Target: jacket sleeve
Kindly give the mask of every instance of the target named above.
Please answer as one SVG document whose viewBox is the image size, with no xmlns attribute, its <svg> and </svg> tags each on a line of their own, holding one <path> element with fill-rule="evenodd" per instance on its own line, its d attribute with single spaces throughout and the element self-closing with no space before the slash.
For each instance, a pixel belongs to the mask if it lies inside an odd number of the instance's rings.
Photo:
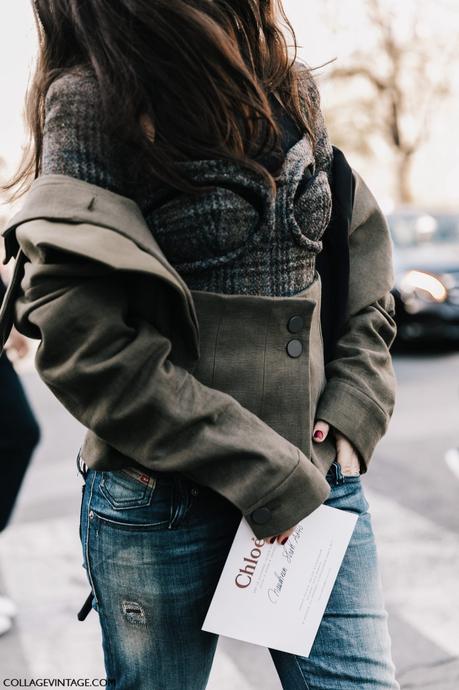
<svg viewBox="0 0 459 690">
<path fill-rule="evenodd" d="M 120 453 L 148 468 L 163 471 L 178 471 L 221 494 L 241 510 L 258 538 L 277 534 L 294 525 L 320 505 L 328 497 L 329 485 L 317 468 L 302 452 L 229 395 L 200 383 L 189 371 L 170 360 L 171 341 L 150 323 L 135 315 L 129 295 L 136 289 L 136 274 L 112 269 L 90 260 L 77 261 L 73 255 L 35 247 L 26 241 L 27 223 L 17 229 L 19 242 L 29 258 L 21 285 L 22 293 L 15 302 L 16 327 L 25 334 L 40 339 L 35 361 L 40 377 L 74 417 Z"/>
<path fill-rule="evenodd" d="M 373 195 L 359 174 L 353 171 L 356 183 L 354 204 L 349 238 L 350 258 L 350 272 L 349 295 L 346 326 L 337 344 L 333 358 L 326 366 L 327 384 L 319 401 L 316 418 L 325 420 L 349 439 L 357 450 L 360 458 L 362 472 L 366 472 L 376 445 L 385 433 L 394 408 L 396 384 L 390 351 L 396 333 L 394 300 L 391 290 L 393 283 L 392 248 L 387 222 Z"/>
</svg>

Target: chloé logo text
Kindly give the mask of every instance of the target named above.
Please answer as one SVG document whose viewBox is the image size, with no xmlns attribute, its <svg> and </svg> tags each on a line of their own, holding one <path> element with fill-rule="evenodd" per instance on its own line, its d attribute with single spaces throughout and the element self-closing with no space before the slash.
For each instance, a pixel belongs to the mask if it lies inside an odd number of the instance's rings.
<svg viewBox="0 0 459 690">
<path fill-rule="evenodd" d="M 252 538 L 254 542 L 255 546 L 250 553 L 250 557 L 243 557 L 244 567 L 239 569 L 239 572 L 235 578 L 235 583 L 238 588 L 247 588 L 251 584 L 253 575 L 254 575 L 258 562 L 262 552 L 261 549 L 266 543 L 264 539 L 259 540 Z"/>
</svg>

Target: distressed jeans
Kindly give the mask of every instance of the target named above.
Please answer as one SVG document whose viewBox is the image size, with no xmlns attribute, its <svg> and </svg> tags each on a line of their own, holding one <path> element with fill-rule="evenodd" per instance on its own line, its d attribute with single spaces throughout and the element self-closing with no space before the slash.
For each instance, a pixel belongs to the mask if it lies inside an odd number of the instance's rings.
<svg viewBox="0 0 459 690">
<path fill-rule="evenodd" d="M 116 690 L 205 690 L 219 636 L 200 630 L 241 516 L 239 511 L 220 495 L 179 475 L 163 473 L 155 477 L 132 470 L 104 472 L 79 469 L 85 480 L 81 505 L 80 536 L 83 549 L 83 565 L 94 593 L 93 606 L 100 619 L 106 673 Z M 269 649 L 284 690 L 397 690 L 385 609 L 377 563 L 376 549 L 367 502 L 358 476 L 343 477 L 339 465 L 334 462 L 327 476 L 332 490 L 326 505 L 358 513 L 359 518 L 309 658 Z"/>
</svg>

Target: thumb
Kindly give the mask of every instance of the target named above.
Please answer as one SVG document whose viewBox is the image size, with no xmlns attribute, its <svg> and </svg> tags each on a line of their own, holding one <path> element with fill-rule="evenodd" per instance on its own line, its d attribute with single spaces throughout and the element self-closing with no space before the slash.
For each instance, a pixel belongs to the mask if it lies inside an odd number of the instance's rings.
<svg viewBox="0 0 459 690">
<path fill-rule="evenodd" d="M 315 424 L 313 432 L 313 440 L 319 443 L 323 442 L 327 436 L 329 432 L 330 427 L 328 423 L 319 419 Z"/>
</svg>

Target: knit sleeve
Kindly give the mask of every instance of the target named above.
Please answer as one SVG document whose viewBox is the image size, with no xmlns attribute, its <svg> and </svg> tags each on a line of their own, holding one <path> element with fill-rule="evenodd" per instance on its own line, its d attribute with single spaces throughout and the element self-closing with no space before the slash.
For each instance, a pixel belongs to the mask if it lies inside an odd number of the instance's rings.
<svg viewBox="0 0 459 690">
<path fill-rule="evenodd" d="M 45 104 L 45 117 L 41 175 L 62 174 L 77 178 L 121 194 L 125 193 L 125 186 L 123 178 L 123 167 L 116 152 L 116 142 L 110 140 L 109 136 L 105 133 L 102 121 L 101 98 L 96 79 L 91 73 L 84 71 L 72 71 L 62 75 L 51 84 L 46 95 Z"/>
</svg>

